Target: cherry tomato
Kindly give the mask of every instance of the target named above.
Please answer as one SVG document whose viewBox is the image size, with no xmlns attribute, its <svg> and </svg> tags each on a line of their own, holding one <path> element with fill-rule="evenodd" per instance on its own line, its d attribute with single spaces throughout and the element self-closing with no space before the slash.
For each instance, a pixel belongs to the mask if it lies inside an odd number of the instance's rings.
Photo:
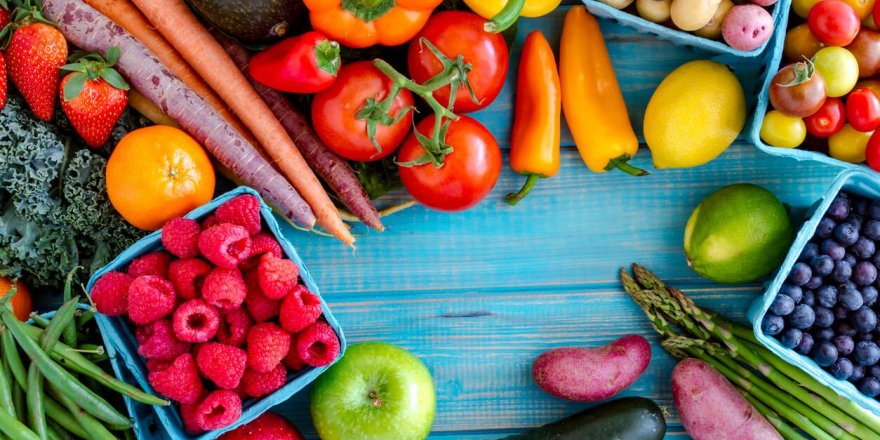
<svg viewBox="0 0 880 440">
<path fill-rule="evenodd" d="M 431 163 L 407 167 L 403 166 L 399 167 L 401 179 L 408 192 L 419 202 L 430 208 L 445 211 L 460 211 L 470 208 L 486 196 L 496 184 L 501 171 L 501 153 L 496 140 L 486 128 L 474 119 L 462 115 L 458 120 L 450 122 L 446 136 L 446 143 L 454 150 L 444 158 L 444 162 L 440 168 Z M 416 160 L 425 152 L 414 133 L 407 138 L 398 155 L 398 162 L 404 162 Z M 434 127 L 435 117 L 432 115 L 421 121 L 416 128 L 422 135 L 430 137 Z"/>
<path fill-rule="evenodd" d="M 446 11 L 433 15 L 417 37 L 411 42 L 408 51 L 408 64 L 409 72 L 413 79 L 420 84 L 435 76 L 443 70 L 442 64 L 432 52 L 420 41 L 423 37 L 438 48 L 440 52 L 453 60 L 459 55 L 463 56 L 465 62 L 473 67 L 467 76 L 478 102 L 473 100 L 466 87 L 460 86 L 455 95 L 454 112 L 472 112 L 488 106 L 500 93 L 507 75 L 509 60 L 508 47 L 502 35 L 487 33 L 484 29 L 485 19 L 472 13 L 459 11 Z M 450 99 L 450 88 L 446 86 L 434 92 L 434 97 L 446 106 Z"/>
<path fill-rule="evenodd" d="M 880 97 L 880 80 L 876 79 L 864 79 L 858 81 L 854 89 L 864 88 L 868 88 L 872 90 Z"/>
<path fill-rule="evenodd" d="M 853 7 L 841 0 L 823 0 L 811 8 L 808 17 L 808 25 L 813 34 L 823 43 L 830 46 L 846 46 L 854 39 L 860 28 L 861 20 Z"/>
<path fill-rule="evenodd" d="M 816 69 L 822 76 L 826 83 L 826 88 L 827 96 L 832 97 L 842 97 L 851 91 L 858 80 L 859 69 L 857 60 L 853 54 L 845 48 L 839 47 L 825 47 L 817 52 L 813 59 Z"/>
<path fill-rule="evenodd" d="M 875 2 L 872 15 L 872 18 L 876 26 L 880 27 L 880 2 Z"/>
<path fill-rule="evenodd" d="M 801 145 L 806 137 L 806 128 L 803 119 L 788 116 L 774 109 L 766 114 L 763 121 L 760 132 L 761 139 L 769 145 L 782 148 L 795 148 Z"/>
<path fill-rule="evenodd" d="M 792 0 L 792 8 L 795 14 L 805 19 L 808 17 L 810 10 L 821 0 Z"/>
<path fill-rule="evenodd" d="M 865 18 L 870 17 L 875 6 L 875 0 L 842 0 L 846 3 L 853 8 L 860 20 L 864 20 Z"/>
<path fill-rule="evenodd" d="M 826 98 L 826 84 L 821 74 L 815 70 L 814 65 L 808 61 L 801 61 L 784 67 L 774 76 L 769 91 L 769 95 L 771 103 L 775 109 L 791 117 L 803 118 L 816 112 L 822 105 Z"/>
<path fill-rule="evenodd" d="M 865 132 L 873 131 L 880 126 L 880 99 L 875 92 L 868 88 L 856 89 L 848 95 L 846 103 L 846 109 L 847 119 L 854 129 L 858 131 Z"/>
<path fill-rule="evenodd" d="M 367 104 L 369 98 L 378 103 L 387 96 L 393 86 L 391 80 L 368 61 L 360 61 L 343 66 L 339 71 L 336 80 L 331 87 L 315 95 L 312 105 L 312 119 L 314 128 L 321 139 L 330 149 L 346 159 L 358 161 L 373 161 L 381 159 L 394 152 L 410 131 L 413 113 L 406 110 L 414 104 L 412 94 L 406 89 L 401 90 L 392 103 L 389 112 L 392 117 L 397 117 L 403 110 L 408 112 L 404 117 L 390 125 L 379 124 L 376 129 L 376 140 L 381 147 L 381 153 L 370 140 L 366 120 L 359 119 L 358 115 Z"/>
<path fill-rule="evenodd" d="M 860 163 L 866 161 L 866 150 L 867 144 L 873 133 L 871 132 L 861 132 L 854 129 L 850 124 L 846 124 L 840 132 L 830 137 L 828 141 L 829 147 L 829 155 L 839 160 L 851 163 Z"/>
<path fill-rule="evenodd" d="M 841 98 L 828 98 L 823 105 L 818 111 L 804 119 L 806 128 L 810 135 L 819 138 L 827 138 L 837 133 L 842 129 L 846 122 L 846 109 Z"/>
<path fill-rule="evenodd" d="M 805 58 L 810 59 L 824 46 L 812 33 L 809 29 L 808 25 L 804 23 L 788 30 L 786 34 L 784 45 L 784 55 L 786 59 L 793 61 L 803 61 Z"/>
<path fill-rule="evenodd" d="M 858 33 L 856 37 L 851 44 L 846 47 L 856 58 L 859 66 L 859 78 L 868 78 L 880 73 L 880 32 L 871 29 L 867 27 L 863 27 Z"/>
<path fill-rule="evenodd" d="M 880 131 L 877 131 L 871 135 L 866 147 L 866 160 L 869 167 L 875 171 L 880 172 Z"/>
</svg>

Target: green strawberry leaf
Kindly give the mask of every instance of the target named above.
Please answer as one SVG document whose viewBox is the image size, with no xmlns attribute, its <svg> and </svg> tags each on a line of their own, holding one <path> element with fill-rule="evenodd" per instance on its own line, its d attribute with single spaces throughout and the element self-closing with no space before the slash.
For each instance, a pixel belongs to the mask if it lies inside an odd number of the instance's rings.
<svg viewBox="0 0 880 440">
<path fill-rule="evenodd" d="M 83 89 L 87 80 L 87 75 L 79 72 L 69 74 L 69 78 L 64 85 L 64 101 L 70 101 L 77 97 Z"/>
<path fill-rule="evenodd" d="M 126 91 L 130 89 L 129 85 L 119 73 L 114 69 L 108 67 L 104 67 L 100 72 L 100 77 L 102 78 L 115 88 L 121 90 Z"/>
<path fill-rule="evenodd" d="M 108 49 L 106 53 L 106 62 L 107 66 L 114 66 L 117 62 L 121 56 L 121 51 L 119 47 L 113 46 Z"/>
</svg>

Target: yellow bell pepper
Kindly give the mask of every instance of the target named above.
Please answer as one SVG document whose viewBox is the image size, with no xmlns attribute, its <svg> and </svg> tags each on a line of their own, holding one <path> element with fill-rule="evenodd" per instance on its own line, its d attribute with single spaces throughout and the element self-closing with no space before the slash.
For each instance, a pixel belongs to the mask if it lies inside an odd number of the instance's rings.
<svg viewBox="0 0 880 440">
<path fill-rule="evenodd" d="M 516 17 L 539 17 L 548 14 L 559 6 L 562 0 L 464 0 L 465 4 L 477 14 L 487 19 L 492 19 L 499 15 L 505 7 L 522 9 L 517 13 L 513 14 L 514 22 Z M 499 25 L 499 31 L 504 29 L 512 23 Z M 522 2 L 522 7 L 517 4 Z M 509 6 L 508 3 L 514 3 Z"/>
<path fill-rule="evenodd" d="M 647 175 L 646 171 L 634 167 L 627 162 L 637 153 L 639 143 L 633 129 L 623 97 L 597 20 L 582 6 L 575 6 L 570 9 L 565 18 L 561 37 L 559 63 L 563 113 L 576 145 L 585 164 L 594 172 L 604 172 L 617 168 L 631 175 Z"/>
</svg>

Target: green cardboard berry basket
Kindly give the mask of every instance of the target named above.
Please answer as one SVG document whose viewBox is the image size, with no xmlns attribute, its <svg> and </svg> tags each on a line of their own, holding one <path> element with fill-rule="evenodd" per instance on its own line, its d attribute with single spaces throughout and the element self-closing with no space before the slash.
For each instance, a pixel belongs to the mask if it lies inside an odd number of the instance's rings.
<svg viewBox="0 0 880 440">
<path fill-rule="evenodd" d="M 289 372 L 286 384 L 275 392 L 262 398 L 243 401 L 242 414 L 238 421 L 227 427 L 193 436 L 186 432 L 178 411 L 173 405 L 153 408 L 161 430 L 171 439 L 187 439 L 208 440 L 216 438 L 226 432 L 251 421 L 272 407 L 285 401 L 316 379 L 328 366 L 307 368 L 299 372 Z M 343 332 L 328 306 L 321 297 L 318 287 L 293 246 L 282 234 L 272 211 L 254 190 L 246 187 L 240 187 L 216 198 L 207 204 L 194 210 L 184 217 L 200 220 L 212 213 L 223 203 L 239 195 L 248 194 L 255 196 L 261 201 L 261 216 L 268 230 L 278 241 L 287 257 L 300 267 L 300 276 L 308 289 L 321 299 L 323 317 L 336 333 L 340 342 L 340 353 L 336 360 L 342 356 L 347 346 Z M 147 379 L 148 375 L 144 359 L 137 353 L 137 343 L 130 325 L 124 317 L 113 317 L 96 314 L 96 320 L 111 353 L 119 355 L 125 369 L 129 371 L 135 382 L 145 390 L 155 394 Z M 90 293 L 95 281 L 108 272 L 123 270 L 135 257 L 161 249 L 161 230 L 150 234 L 137 242 L 92 276 L 86 290 Z M 142 421 L 136 416 L 136 430 L 140 435 L 157 430 L 141 426 Z M 131 402 L 130 409 L 138 406 Z M 148 417 L 142 422 L 151 422 Z"/>
</svg>

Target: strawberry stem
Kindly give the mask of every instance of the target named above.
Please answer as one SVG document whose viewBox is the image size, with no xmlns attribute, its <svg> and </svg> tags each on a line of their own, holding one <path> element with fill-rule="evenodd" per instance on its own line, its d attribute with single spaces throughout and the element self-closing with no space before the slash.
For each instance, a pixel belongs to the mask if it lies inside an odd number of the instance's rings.
<svg viewBox="0 0 880 440">
<path fill-rule="evenodd" d="M 118 47 L 114 46 L 107 50 L 106 58 L 98 54 L 77 52 L 71 58 L 76 62 L 62 66 L 61 70 L 72 72 L 71 77 L 64 86 L 64 101 L 70 101 L 78 96 L 88 81 L 104 80 L 112 86 L 120 90 L 126 91 L 131 88 L 121 75 L 113 67 L 121 56 L 121 51 Z"/>
</svg>

